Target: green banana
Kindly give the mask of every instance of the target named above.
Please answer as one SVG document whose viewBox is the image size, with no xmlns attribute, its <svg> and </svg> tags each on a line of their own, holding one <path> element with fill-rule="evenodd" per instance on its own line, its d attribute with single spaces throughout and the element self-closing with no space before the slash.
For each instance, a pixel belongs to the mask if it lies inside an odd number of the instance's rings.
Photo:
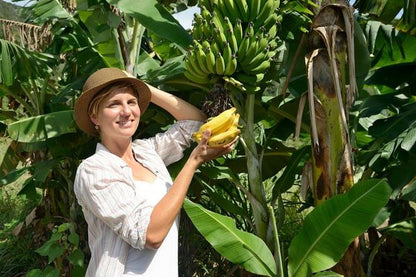
<svg viewBox="0 0 416 277">
<path fill-rule="evenodd" d="M 207 66 L 206 55 L 205 51 L 204 51 L 202 46 L 198 41 L 194 40 L 194 44 L 196 47 L 197 48 L 193 51 L 196 51 L 196 58 L 198 62 L 198 64 L 201 70 L 202 71 L 207 74 L 209 74 L 211 73 L 208 68 Z"/>
<path fill-rule="evenodd" d="M 193 74 L 192 72 L 188 71 L 184 71 L 184 75 L 190 80 L 196 83 L 201 84 L 207 84 L 211 81 L 208 76 L 198 76 Z"/>
<path fill-rule="evenodd" d="M 202 29 L 202 22 L 203 18 L 202 17 L 199 13 L 195 13 L 194 15 L 193 24 L 192 34 L 193 38 L 198 40 L 202 40 L 204 39 Z"/>
<path fill-rule="evenodd" d="M 232 51 L 230 45 L 231 44 L 227 41 L 224 47 L 222 55 L 225 63 L 226 65 L 232 58 Z"/>
<path fill-rule="evenodd" d="M 225 16 L 224 19 L 224 23 L 226 24 L 225 29 L 225 34 L 227 39 L 228 37 L 228 42 L 230 43 L 231 49 L 234 51 L 232 52 L 237 52 L 238 48 L 238 43 L 236 38 L 234 34 L 234 28 L 231 22 L 227 16 Z"/>
<path fill-rule="evenodd" d="M 224 0 L 218 0 L 218 3 L 216 7 L 214 7 L 214 11 L 216 12 L 216 16 L 218 16 L 222 18 L 225 17 L 223 16 L 228 14 L 228 13 Z"/>
<path fill-rule="evenodd" d="M 187 54 L 187 58 L 185 61 L 185 65 L 188 71 L 189 71 L 194 75 L 202 77 L 208 75 L 206 72 L 202 71 L 199 65 L 195 51 L 190 51 L 188 55 Z"/>
<path fill-rule="evenodd" d="M 240 90 L 240 91 L 244 91 L 244 84 L 242 82 L 231 76 L 224 76 L 223 79 L 225 82 L 225 86 L 229 87 L 228 85 L 232 86 L 229 88 L 236 88 Z"/>
<path fill-rule="evenodd" d="M 246 54 L 247 53 L 250 46 L 250 38 L 248 34 L 246 34 L 242 40 L 237 52 L 237 58 L 240 63 L 244 58 Z"/>
<path fill-rule="evenodd" d="M 244 35 L 242 26 L 242 22 L 241 19 L 237 19 L 235 24 L 234 27 L 233 32 L 237 42 L 237 45 L 241 45 L 240 44 L 242 40 Z"/>
<path fill-rule="evenodd" d="M 245 55 L 241 61 L 242 66 L 244 64 L 245 64 L 249 63 L 255 56 L 258 51 L 257 43 L 259 38 L 260 37 L 255 37 L 250 44 L 248 49 Z"/>
<path fill-rule="evenodd" d="M 253 22 L 249 22 L 248 26 L 246 28 L 245 33 L 238 50 L 237 55 L 238 60 L 240 61 L 244 58 L 250 47 L 252 43 L 252 39 L 254 35 Z"/>
<path fill-rule="evenodd" d="M 212 14 L 213 15 L 210 21 L 209 21 L 211 25 L 210 28 L 216 30 L 214 29 L 219 29 L 220 32 L 223 33 L 225 32 L 225 27 L 226 25 L 223 19 L 223 17 L 222 15 L 218 15 L 218 13 L 215 9 Z"/>
<path fill-rule="evenodd" d="M 254 22 L 250 21 L 247 26 L 246 31 L 246 35 L 247 33 L 250 37 L 254 37 L 255 33 L 254 24 Z"/>
<path fill-rule="evenodd" d="M 236 3 L 236 5 L 239 11 L 241 20 L 244 22 L 248 22 L 249 20 L 249 9 L 248 5 L 247 0 L 237 0 Z"/>
<path fill-rule="evenodd" d="M 269 59 L 265 60 L 257 66 L 253 68 L 251 68 L 249 72 L 252 73 L 259 73 L 264 72 L 268 70 L 271 64 Z"/>
<path fill-rule="evenodd" d="M 232 30 L 233 32 L 233 24 L 230 19 L 230 17 L 226 16 L 225 16 L 223 20 L 225 25 L 224 28 L 225 32 L 226 31 Z"/>
<path fill-rule="evenodd" d="M 279 45 L 278 41 L 275 39 L 271 39 L 270 41 L 269 39 L 268 45 L 270 49 L 271 50 L 275 50 Z"/>
<path fill-rule="evenodd" d="M 239 72 L 234 76 L 238 79 L 238 80 L 246 84 L 256 84 L 263 80 L 265 74 L 264 73 L 250 74 Z"/>
<path fill-rule="evenodd" d="M 217 28 L 213 30 L 215 33 L 214 38 L 216 42 L 219 47 L 219 49 L 223 49 L 228 41 L 228 40 L 224 32 L 223 32 Z"/>
<path fill-rule="evenodd" d="M 237 60 L 236 56 L 233 53 L 231 57 L 231 58 L 226 64 L 224 74 L 226 76 L 231 76 L 236 71 L 238 63 Z"/>
<path fill-rule="evenodd" d="M 249 72 L 250 68 L 254 68 L 258 66 L 263 61 L 268 59 L 269 48 L 265 48 L 264 50 L 258 52 L 252 59 L 245 61 L 245 63 L 241 62 L 241 64 L 242 68 Z"/>
<path fill-rule="evenodd" d="M 208 48 L 205 48 L 206 53 L 206 57 L 207 67 L 208 71 L 212 74 L 214 74 L 216 73 L 215 66 L 216 59 L 215 55 L 212 50 L 210 46 L 206 47 Z"/>
<path fill-rule="evenodd" d="M 215 66 L 216 70 L 215 70 L 217 75 L 224 75 L 225 67 L 225 62 L 223 57 L 221 53 L 219 51 L 216 56 L 216 61 Z"/>
<path fill-rule="evenodd" d="M 275 24 L 273 24 L 272 27 L 270 27 L 267 33 L 268 34 L 269 38 L 274 39 L 276 37 L 277 33 L 277 23 Z"/>
<path fill-rule="evenodd" d="M 256 43 L 257 48 L 261 51 L 262 51 L 268 47 L 268 44 L 269 40 L 267 36 L 263 35 L 264 36 L 260 36 L 258 41 Z"/>
<path fill-rule="evenodd" d="M 272 0 L 267 0 L 261 8 L 261 9 L 256 18 L 256 22 L 261 23 L 265 22 L 266 18 L 268 18 L 274 11 L 276 6 L 276 2 L 278 1 Z"/>
<path fill-rule="evenodd" d="M 211 49 L 215 56 L 216 55 L 220 52 L 220 50 L 219 45 L 217 44 L 215 40 L 212 40 L 211 43 Z"/>
<path fill-rule="evenodd" d="M 250 0 L 250 4 L 249 6 L 250 10 L 250 14 L 249 19 L 250 21 L 254 21 L 258 15 L 260 11 L 261 7 L 261 0 Z"/>
<path fill-rule="evenodd" d="M 237 6 L 234 0 L 223 0 L 225 4 L 226 8 L 228 12 L 229 13 L 225 14 L 229 18 L 232 23 L 235 23 L 238 18 L 240 18 L 240 14 Z"/>
<path fill-rule="evenodd" d="M 204 37 L 204 41 L 205 40 L 211 39 L 213 35 L 212 32 L 211 28 L 207 20 L 205 19 L 203 19 L 201 29 L 202 29 L 202 33 Z"/>
<path fill-rule="evenodd" d="M 278 23 L 281 18 L 281 15 L 279 15 L 275 12 L 273 12 L 262 22 L 256 20 L 256 27 L 260 26 L 261 24 L 267 30 L 271 28 L 272 26 L 273 25 Z"/>
</svg>

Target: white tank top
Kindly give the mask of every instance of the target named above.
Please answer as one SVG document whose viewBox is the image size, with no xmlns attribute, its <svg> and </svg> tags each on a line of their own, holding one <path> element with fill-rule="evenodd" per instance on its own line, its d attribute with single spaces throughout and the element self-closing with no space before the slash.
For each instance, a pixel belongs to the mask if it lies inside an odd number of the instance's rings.
<svg viewBox="0 0 416 277">
<path fill-rule="evenodd" d="M 179 219 L 178 216 L 160 247 L 156 250 L 146 249 L 140 250 L 130 247 L 123 276 L 139 276 L 162 277 L 166 276 L 170 277 L 174 277 L 178 276 L 178 229 Z M 137 191 L 145 196 L 151 204 L 156 205 L 169 189 L 170 185 L 164 182 L 160 178 L 156 178 L 156 180 L 152 183 L 141 181 L 134 181 L 137 187 Z"/>
</svg>

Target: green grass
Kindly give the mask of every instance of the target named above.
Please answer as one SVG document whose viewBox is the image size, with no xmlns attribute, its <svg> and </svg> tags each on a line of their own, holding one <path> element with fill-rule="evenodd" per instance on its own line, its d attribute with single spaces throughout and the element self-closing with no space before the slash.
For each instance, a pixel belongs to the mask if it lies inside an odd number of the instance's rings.
<svg viewBox="0 0 416 277">
<path fill-rule="evenodd" d="M 0 192 L 0 276 L 23 276 L 30 268 L 34 268 L 41 263 L 40 256 L 34 252 L 34 242 L 32 226 L 23 227 L 20 233 L 15 235 L 13 232 L 20 223 L 25 221 L 26 216 L 30 213 L 37 204 L 37 200 L 30 200 L 18 195 L 23 181 L 19 179 L 17 182 L 1 187 Z"/>
</svg>

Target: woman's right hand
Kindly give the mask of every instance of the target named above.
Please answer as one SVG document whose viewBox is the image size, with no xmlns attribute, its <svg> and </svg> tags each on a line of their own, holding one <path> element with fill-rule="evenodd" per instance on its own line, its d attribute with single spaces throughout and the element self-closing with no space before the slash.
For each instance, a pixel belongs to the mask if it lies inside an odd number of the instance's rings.
<svg viewBox="0 0 416 277">
<path fill-rule="evenodd" d="M 194 159 L 198 164 L 198 166 L 204 163 L 217 158 L 226 154 L 229 154 L 233 150 L 235 142 L 239 139 L 238 135 L 232 142 L 222 146 L 212 147 L 208 146 L 208 140 L 211 134 L 210 130 L 206 130 L 203 134 L 201 139 L 197 146 L 194 149 L 191 154 L 190 158 Z"/>
</svg>

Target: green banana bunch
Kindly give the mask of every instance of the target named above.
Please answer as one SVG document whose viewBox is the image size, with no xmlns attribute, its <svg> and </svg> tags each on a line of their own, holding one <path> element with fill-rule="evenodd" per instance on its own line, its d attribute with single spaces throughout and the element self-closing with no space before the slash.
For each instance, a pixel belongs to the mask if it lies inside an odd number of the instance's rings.
<svg viewBox="0 0 416 277">
<path fill-rule="evenodd" d="M 202 125 L 198 131 L 193 133 L 192 137 L 194 141 L 199 142 L 201 139 L 204 132 L 208 129 L 211 131 L 211 135 L 208 141 L 208 145 L 214 147 L 225 145 L 233 141 L 237 137 L 240 132 L 238 125 L 240 114 L 235 112 L 237 108 L 233 107 L 224 111 L 220 114 L 212 118 L 208 119 L 208 121 Z"/>
<path fill-rule="evenodd" d="M 207 84 L 222 79 L 236 90 L 252 93 L 260 90 L 260 86 L 265 80 L 265 74 L 273 63 L 273 59 L 280 50 L 281 42 L 277 35 L 281 18 L 277 12 L 281 0 L 200 0 L 201 14 L 195 14 L 192 33 L 193 43 L 189 53 L 185 59 L 186 71 L 185 76 L 192 81 L 202 84 Z"/>
</svg>

